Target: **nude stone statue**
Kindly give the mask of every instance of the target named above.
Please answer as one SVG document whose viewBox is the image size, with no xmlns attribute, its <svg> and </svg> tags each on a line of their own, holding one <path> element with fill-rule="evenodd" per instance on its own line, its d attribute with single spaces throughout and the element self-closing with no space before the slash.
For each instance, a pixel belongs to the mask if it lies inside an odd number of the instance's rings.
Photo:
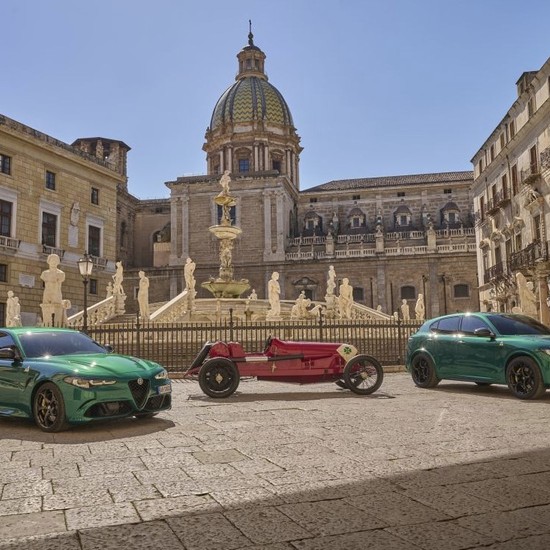
<svg viewBox="0 0 550 550">
<path fill-rule="evenodd" d="M 189 257 L 188 257 L 185 264 L 184 269 L 185 288 L 188 290 L 195 290 L 196 281 L 194 277 L 194 274 L 196 266 L 195 262 Z"/>
<path fill-rule="evenodd" d="M 270 306 L 270 309 L 267 314 L 267 318 L 279 318 L 281 312 L 280 297 L 279 272 L 273 272 L 270 280 L 268 284 L 268 298 Z"/>
<path fill-rule="evenodd" d="M 139 286 L 137 298 L 139 307 L 139 312 L 141 319 L 148 320 L 150 316 L 149 305 L 149 280 L 145 275 L 144 271 L 139 271 Z"/>
<path fill-rule="evenodd" d="M 339 295 L 338 299 L 339 313 L 341 318 L 347 320 L 352 319 L 353 295 L 353 287 L 349 283 L 349 278 L 344 278 L 339 288 Z"/>
<path fill-rule="evenodd" d="M 404 299 L 403 298 L 401 307 L 402 317 L 403 320 L 408 320 L 410 319 L 410 315 L 409 306 L 406 299 Z"/>
<path fill-rule="evenodd" d="M 44 287 L 42 304 L 62 305 L 62 293 L 61 288 L 65 278 L 65 273 L 57 267 L 60 263 L 60 257 L 56 254 L 50 254 L 47 259 L 49 269 L 42 272 L 41 277 L 42 281 L 44 281 Z"/>
<path fill-rule="evenodd" d="M 419 320 L 424 320 L 425 314 L 425 308 L 423 294 L 419 293 L 415 307 L 415 311 L 416 319 Z"/>
<path fill-rule="evenodd" d="M 21 326 L 21 319 L 19 298 L 15 296 L 13 291 L 9 290 L 6 305 L 6 327 L 14 327 Z"/>
</svg>

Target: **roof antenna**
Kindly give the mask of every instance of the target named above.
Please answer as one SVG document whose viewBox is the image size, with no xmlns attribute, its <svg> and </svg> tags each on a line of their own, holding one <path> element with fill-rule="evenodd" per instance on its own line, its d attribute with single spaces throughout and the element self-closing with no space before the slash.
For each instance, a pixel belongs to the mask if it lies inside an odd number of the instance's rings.
<svg viewBox="0 0 550 550">
<path fill-rule="evenodd" d="M 249 20 L 249 26 L 248 43 L 251 46 L 255 45 L 253 43 L 253 36 L 251 28 L 252 28 L 252 24 L 250 18 Z"/>
</svg>

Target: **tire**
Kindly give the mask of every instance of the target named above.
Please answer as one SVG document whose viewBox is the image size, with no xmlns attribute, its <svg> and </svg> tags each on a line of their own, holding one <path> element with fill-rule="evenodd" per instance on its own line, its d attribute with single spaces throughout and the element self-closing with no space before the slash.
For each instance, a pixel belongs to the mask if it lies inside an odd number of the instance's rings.
<svg viewBox="0 0 550 550">
<path fill-rule="evenodd" d="M 53 382 L 47 382 L 39 387 L 34 396 L 33 401 L 33 413 L 34 421 L 40 429 L 46 432 L 59 432 L 67 429 L 69 425 L 66 419 L 66 413 L 64 401 L 62 394 L 58 387 Z"/>
<path fill-rule="evenodd" d="M 343 379 L 347 387 L 353 392 L 360 395 L 367 395 L 376 391 L 382 383 L 383 379 L 383 371 L 382 367 L 378 361 L 372 357 L 364 355 L 358 355 L 349 360 L 344 368 L 343 375 Z"/>
<path fill-rule="evenodd" d="M 481 387 L 487 387 L 491 386 L 491 383 L 487 382 L 475 382 L 475 384 Z"/>
<path fill-rule="evenodd" d="M 533 359 L 522 355 L 511 360 L 507 367 L 506 376 L 508 387 L 513 395 L 520 399 L 537 399 L 543 396 L 546 390 L 543 382 L 541 373 L 538 366 Z"/>
<path fill-rule="evenodd" d="M 411 368 L 411 376 L 416 386 L 423 388 L 432 388 L 438 385 L 441 379 L 437 376 L 435 366 L 431 358 L 427 355 L 422 353 L 415 356 L 412 361 Z"/>
<path fill-rule="evenodd" d="M 138 419 L 149 419 L 154 417 L 157 416 L 158 413 L 138 413 L 134 414 L 134 417 Z"/>
<path fill-rule="evenodd" d="M 238 386 L 240 381 L 239 371 L 233 362 L 224 358 L 214 358 L 205 362 L 200 369 L 198 379 L 201 390 L 210 397 L 217 398 L 222 398 L 227 397 L 234 393 Z"/>
</svg>

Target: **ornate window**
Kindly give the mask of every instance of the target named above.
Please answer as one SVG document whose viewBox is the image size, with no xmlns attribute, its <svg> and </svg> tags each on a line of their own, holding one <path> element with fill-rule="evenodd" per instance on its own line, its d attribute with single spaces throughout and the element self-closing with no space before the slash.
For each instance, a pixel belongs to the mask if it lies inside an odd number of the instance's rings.
<svg viewBox="0 0 550 550">
<path fill-rule="evenodd" d="M 455 202 L 449 201 L 441 210 L 441 222 L 448 226 L 452 226 L 460 224 L 460 210 Z"/>
<path fill-rule="evenodd" d="M 394 222 L 396 229 L 410 226 L 412 221 L 412 214 L 409 208 L 405 205 L 401 204 L 394 213 Z"/>
<path fill-rule="evenodd" d="M 322 219 L 315 211 L 311 210 L 312 211 L 307 212 L 304 218 L 304 236 L 309 236 L 318 235 L 322 234 Z"/>
<path fill-rule="evenodd" d="M 366 226 L 365 221 L 366 217 L 364 213 L 361 209 L 357 208 L 353 208 L 348 214 L 349 226 L 351 229 L 355 229 Z"/>
</svg>

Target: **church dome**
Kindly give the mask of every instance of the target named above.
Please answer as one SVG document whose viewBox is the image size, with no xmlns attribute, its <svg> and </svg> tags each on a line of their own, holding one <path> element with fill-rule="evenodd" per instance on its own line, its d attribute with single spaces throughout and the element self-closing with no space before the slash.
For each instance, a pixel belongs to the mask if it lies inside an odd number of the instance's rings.
<svg viewBox="0 0 550 550">
<path fill-rule="evenodd" d="M 210 123 L 211 130 L 228 123 L 236 124 L 259 120 L 273 124 L 293 126 L 293 120 L 288 106 L 281 93 L 271 84 L 267 81 L 267 77 L 263 79 L 257 76 L 246 76 L 237 81 L 224 92 L 215 106 Z"/>
<path fill-rule="evenodd" d="M 262 122 L 266 124 L 289 126 L 293 127 L 293 120 L 287 103 L 277 88 L 268 82 L 268 78 L 264 71 L 265 53 L 253 43 L 253 36 L 250 32 L 248 43 L 237 55 L 239 62 L 239 70 L 235 81 L 222 95 L 215 105 L 210 123 L 210 130 L 214 131 L 218 128 L 227 124 L 239 124 L 253 122 Z"/>
</svg>

